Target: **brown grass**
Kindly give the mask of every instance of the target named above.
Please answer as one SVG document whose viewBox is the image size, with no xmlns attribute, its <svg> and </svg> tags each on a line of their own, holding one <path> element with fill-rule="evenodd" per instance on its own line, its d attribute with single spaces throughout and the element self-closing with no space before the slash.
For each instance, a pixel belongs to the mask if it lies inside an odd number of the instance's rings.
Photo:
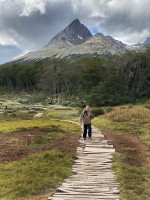
<svg viewBox="0 0 150 200">
<path fill-rule="evenodd" d="M 109 118 L 113 121 L 118 122 L 126 122 L 142 124 L 146 123 L 150 123 L 150 110 L 146 108 L 142 107 L 132 107 L 134 108 L 129 108 L 121 109 L 119 108 L 114 110 L 110 113 L 109 113 L 105 116 Z"/>
</svg>

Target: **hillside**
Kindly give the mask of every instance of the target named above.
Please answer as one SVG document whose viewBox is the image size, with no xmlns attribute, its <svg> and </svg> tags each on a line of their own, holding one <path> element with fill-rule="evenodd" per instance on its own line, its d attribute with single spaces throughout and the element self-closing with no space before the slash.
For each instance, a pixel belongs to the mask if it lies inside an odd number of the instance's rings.
<svg viewBox="0 0 150 200">
<path fill-rule="evenodd" d="M 89 57 L 92 56 L 99 56 L 103 57 L 117 54 L 118 55 L 119 55 L 126 52 L 126 45 L 121 42 L 116 40 L 110 36 L 105 36 L 101 33 L 97 33 L 97 34 L 93 36 L 85 25 L 81 24 L 79 20 L 77 19 L 76 19 L 63 30 L 51 39 L 49 43 L 47 44 L 42 48 L 34 52 L 31 52 L 21 57 L 16 60 L 17 62 L 34 61 L 45 59 L 63 59 L 61 58 L 69 59 L 73 59 L 77 57 L 80 57 L 85 55 Z"/>
<path fill-rule="evenodd" d="M 31 52 L 28 53 L 8 63 L 3 64 L 4 66 L 9 64 L 16 63 L 33 63 L 37 61 L 41 61 L 46 63 L 50 61 L 51 60 L 66 60 L 70 62 L 78 60 L 82 58 L 90 58 L 94 57 L 107 58 L 113 55 L 121 55 L 128 52 L 132 51 L 139 52 L 145 51 L 149 45 L 149 36 L 142 45 L 142 43 L 141 43 L 130 45 L 125 44 L 122 42 L 115 39 L 111 36 L 109 35 L 105 35 L 101 33 L 97 33 L 94 35 L 92 35 L 89 29 L 77 19 L 75 19 L 65 28 L 57 34 L 43 47 L 35 51 Z"/>
</svg>

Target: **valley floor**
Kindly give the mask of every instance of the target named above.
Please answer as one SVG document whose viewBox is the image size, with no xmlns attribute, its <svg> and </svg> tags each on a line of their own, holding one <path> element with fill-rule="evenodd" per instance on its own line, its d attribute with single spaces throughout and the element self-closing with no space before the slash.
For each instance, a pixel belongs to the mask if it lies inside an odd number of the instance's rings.
<svg viewBox="0 0 150 200">
<path fill-rule="evenodd" d="M 12 199 L 27 200 L 45 200 L 54 192 L 56 187 L 67 177 L 72 173 L 71 170 L 76 154 L 76 150 L 79 145 L 79 139 L 82 131 L 78 125 L 67 122 L 63 122 L 59 120 L 68 120 L 79 121 L 79 117 L 80 111 L 76 108 L 72 108 L 55 105 L 47 106 L 40 104 L 21 104 L 15 101 L 15 103 L 9 101 L 7 109 L 1 108 L 0 117 L 0 185 L 1 189 L 0 194 L 0 198 L 4 200 Z M 94 118 L 93 125 L 100 129 L 109 143 L 114 145 L 116 152 L 113 158 L 113 167 L 117 175 L 121 190 L 120 196 L 120 200 L 148 200 L 150 188 L 150 156 L 149 152 L 150 148 L 150 136 L 149 132 L 150 124 L 150 110 L 148 106 L 141 105 L 130 108 L 128 106 L 109 108 L 103 108 L 105 114 Z M 34 118 L 40 112 L 44 113 L 40 117 Z"/>
</svg>

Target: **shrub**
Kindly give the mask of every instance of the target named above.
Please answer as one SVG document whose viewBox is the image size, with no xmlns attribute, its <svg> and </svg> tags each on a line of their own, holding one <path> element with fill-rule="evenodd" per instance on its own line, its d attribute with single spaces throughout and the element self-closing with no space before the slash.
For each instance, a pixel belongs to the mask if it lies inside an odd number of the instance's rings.
<svg viewBox="0 0 150 200">
<path fill-rule="evenodd" d="M 34 93 L 33 97 L 32 95 L 30 100 L 32 103 L 36 103 L 45 102 L 47 98 L 47 96 L 45 94 L 41 93 Z"/>
<path fill-rule="evenodd" d="M 109 106 L 110 107 L 106 107 L 105 109 L 105 113 L 107 113 L 111 112 L 114 108 Z"/>
<path fill-rule="evenodd" d="M 92 112 L 95 117 L 101 115 L 105 114 L 104 113 L 104 110 L 101 108 L 94 108 L 93 107 Z"/>
<path fill-rule="evenodd" d="M 128 109 L 133 108 L 133 104 L 128 104 Z"/>
<path fill-rule="evenodd" d="M 146 107 L 144 108 L 150 109 L 150 105 L 148 104 L 143 106 Z"/>
<path fill-rule="evenodd" d="M 70 106 L 71 102 L 67 101 L 66 101 L 62 103 L 62 106 Z"/>
<path fill-rule="evenodd" d="M 43 144 L 44 142 L 44 135 L 42 136 L 37 136 L 34 142 L 36 144 Z"/>
<path fill-rule="evenodd" d="M 93 108 L 91 111 L 94 116 L 95 117 L 101 115 L 105 114 L 104 113 L 104 110 L 101 108 Z M 78 113 L 80 116 L 83 110 L 83 108 L 80 108 L 78 111 Z"/>
<path fill-rule="evenodd" d="M 80 116 L 83 110 L 83 108 L 79 108 L 78 112 L 79 116 Z"/>
</svg>

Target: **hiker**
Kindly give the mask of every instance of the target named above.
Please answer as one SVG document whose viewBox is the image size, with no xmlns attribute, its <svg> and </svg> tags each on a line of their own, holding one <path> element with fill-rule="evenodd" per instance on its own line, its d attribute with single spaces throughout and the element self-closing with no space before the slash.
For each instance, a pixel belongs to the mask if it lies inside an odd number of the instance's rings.
<svg viewBox="0 0 150 200">
<path fill-rule="evenodd" d="M 94 118 L 92 113 L 90 111 L 90 106 L 87 105 L 83 111 L 80 116 L 80 124 L 84 123 L 83 124 L 84 128 L 83 136 L 84 140 L 86 140 L 87 132 L 88 129 L 88 138 L 91 139 L 92 139 L 92 133 L 91 120 Z"/>
</svg>

